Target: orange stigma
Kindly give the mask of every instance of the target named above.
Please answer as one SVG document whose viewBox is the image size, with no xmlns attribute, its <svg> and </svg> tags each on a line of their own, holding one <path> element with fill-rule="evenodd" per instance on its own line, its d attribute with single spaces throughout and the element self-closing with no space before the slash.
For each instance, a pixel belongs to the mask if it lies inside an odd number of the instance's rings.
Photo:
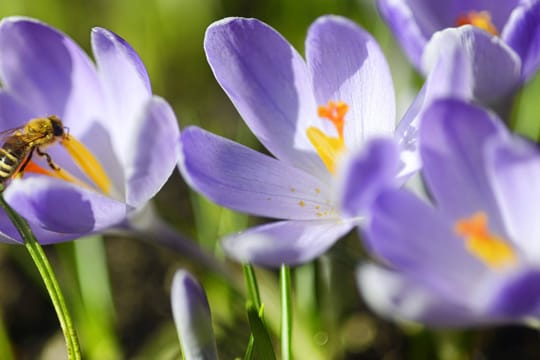
<svg viewBox="0 0 540 360">
<path fill-rule="evenodd" d="M 487 215 L 483 212 L 477 212 L 469 218 L 460 219 L 456 223 L 454 229 L 455 233 L 464 238 L 466 242 L 466 247 L 467 251 L 492 268 L 502 268 L 513 264 L 517 261 L 517 257 L 514 251 L 507 241 L 494 234 L 489 231 Z"/>
<path fill-rule="evenodd" d="M 306 131 L 308 138 L 329 171 L 330 173 L 335 174 L 335 167 L 339 156 L 345 148 L 344 135 L 344 126 L 345 120 L 344 118 L 348 110 L 348 105 L 341 101 L 336 102 L 332 101 L 329 101 L 327 106 L 318 106 L 318 113 L 319 117 L 327 119 L 333 124 L 337 131 L 338 137 L 332 137 L 327 135 L 321 130 L 315 127 L 309 127 Z"/>
<path fill-rule="evenodd" d="M 461 15 L 457 18 L 456 22 L 456 26 L 472 25 L 481 29 L 495 36 L 500 35 L 491 20 L 491 15 L 486 11 L 471 11 Z"/>
</svg>

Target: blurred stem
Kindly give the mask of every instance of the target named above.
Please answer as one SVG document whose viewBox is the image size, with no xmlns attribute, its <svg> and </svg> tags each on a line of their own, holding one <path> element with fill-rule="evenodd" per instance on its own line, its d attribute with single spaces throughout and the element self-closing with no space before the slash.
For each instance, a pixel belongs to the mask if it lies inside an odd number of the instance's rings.
<svg viewBox="0 0 540 360">
<path fill-rule="evenodd" d="M 258 312 L 261 308 L 261 304 L 260 295 L 253 266 L 246 263 L 242 265 L 243 269 L 244 277 L 246 285 L 248 292 L 248 297 L 249 301 L 253 304 Z M 254 353 L 254 337 L 252 333 L 250 335 L 248 343 L 244 357 L 244 360 L 249 360 L 253 359 Z"/>
<path fill-rule="evenodd" d="M 248 292 L 249 299 L 259 311 L 261 307 L 261 303 L 260 294 L 255 274 L 252 264 L 243 264 L 243 268 L 244 276 Z"/>
<path fill-rule="evenodd" d="M 292 360 L 292 311 L 291 288 L 291 281 L 290 268 L 286 265 L 282 265 L 280 269 L 280 283 L 281 305 L 281 348 L 282 360 Z"/>
<path fill-rule="evenodd" d="M 65 301 L 53 271 L 40 244 L 39 244 L 27 222 L 10 207 L 0 192 L 0 204 L 14 225 L 17 229 L 23 240 L 26 248 L 38 269 L 56 311 L 65 340 L 69 359 L 81 359 L 80 345 L 70 316 L 66 306 Z"/>
</svg>

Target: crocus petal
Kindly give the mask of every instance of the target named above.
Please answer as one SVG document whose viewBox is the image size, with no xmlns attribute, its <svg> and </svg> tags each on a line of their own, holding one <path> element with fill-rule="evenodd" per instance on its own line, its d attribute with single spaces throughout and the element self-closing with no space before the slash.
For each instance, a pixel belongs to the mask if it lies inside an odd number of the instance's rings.
<svg viewBox="0 0 540 360">
<path fill-rule="evenodd" d="M 138 55 L 125 40 L 110 31 L 100 28 L 94 28 L 92 32 L 92 45 L 108 107 L 107 122 L 103 124 L 111 133 L 116 134 L 111 140 L 122 164 L 128 164 L 133 151 L 132 138 L 138 136 L 141 124 L 135 120 L 142 116 L 143 109 L 152 96 L 149 79 L 144 66 Z"/>
<path fill-rule="evenodd" d="M 315 21 L 309 29 L 306 44 L 307 62 L 313 77 L 313 87 L 315 91 L 316 100 L 319 105 L 325 105 L 330 101 L 342 101 L 349 105 L 349 109 L 345 118 L 344 134 L 347 145 L 350 149 L 363 144 L 366 138 L 378 134 L 387 135 L 393 133 L 395 125 L 395 107 L 394 90 L 391 75 L 383 53 L 371 35 L 351 21 L 341 17 L 333 16 L 324 16 Z"/>
<path fill-rule="evenodd" d="M 4 193 L 5 199 L 17 212 L 21 214 L 30 222 L 46 230 L 62 233 L 72 233 L 83 234 L 104 229 L 118 223 L 127 213 L 126 205 L 91 190 L 84 189 L 66 182 L 41 176 L 13 181 Z"/>
<path fill-rule="evenodd" d="M 227 94 L 248 126 L 266 148 L 279 159 L 311 172 L 323 174 L 328 172 L 315 152 L 305 133 L 307 128 L 315 121 L 319 121 L 309 77 L 305 63 L 299 54 L 282 36 L 269 26 L 255 19 L 227 18 L 214 23 L 207 29 L 204 45 L 208 61 L 218 82 Z"/>
<path fill-rule="evenodd" d="M 2 128 L 0 131 L 3 131 L 24 125 L 30 119 L 34 117 L 35 115 L 30 109 L 23 105 L 23 103 L 14 98 L 10 93 L 2 89 L 0 91 L 0 123 L 2 124 Z"/>
<path fill-rule="evenodd" d="M 466 303 L 453 302 L 446 296 L 398 273 L 375 265 L 364 265 L 357 271 L 357 279 L 360 292 L 369 306 L 382 316 L 389 318 L 413 321 L 437 327 L 441 326 L 448 327 L 469 325 L 483 321 L 482 317 L 473 313 Z M 467 297 L 462 297 L 465 302 Z"/>
<path fill-rule="evenodd" d="M 476 282 L 483 279 L 487 272 L 487 268 L 478 260 L 466 251 L 463 239 L 458 238 L 453 231 L 453 224 L 439 212 L 429 206 L 407 191 L 400 189 L 383 191 L 373 203 L 371 220 L 365 229 L 367 243 L 372 251 L 400 271 L 448 296 L 450 300 L 456 301 L 464 293 L 472 293 Z"/>
<path fill-rule="evenodd" d="M 417 21 L 412 10 L 404 0 L 379 0 L 377 3 L 379 11 L 393 32 L 408 58 L 417 70 L 421 71 L 422 67 L 422 54 L 425 46 L 432 32 L 436 31 L 435 25 L 431 25 L 426 29 Z"/>
<path fill-rule="evenodd" d="M 536 269 L 529 269 L 520 272 L 510 277 L 500 286 L 497 294 L 492 297 L 492 302 L 489 311 L 492 316 L 506 317 L 512 319 L 523 319 L 528 316 L 538 316 L 538 312 L 540 308 L 540 270 Z"/>
<path fill-rule="evenodd" d="M 522 78 L 525 82 L 535 75 L 540 65 L 540 2 L 536 1 L 523 1 L 512 13 L 507 25 L 504 29 L 502 36 L 506 43 L 510 45 L 519 55 L 522 61 Z"/>
<path fill-rule="evenodd" d="M 125 175 L 127 180 L 126 195 L 126 202 L 133 207 L 138 207 L 151 198 L 160 190 L 176 166 L 178 157 L 178 139 L 180 134 L 175 115 L 168 103 L 160 98 L 154 97 L 147 103 L 142 116 L 137 118 L 137 128 L 129 139 L 132 151 L 127 159 Z"/>
<path fill-rule="evenodd" d="M 368 210 L 371 203 L 382 189 L 393 185 L 398 171 L 398 149 L 396 143 L 390 139 L 375 139 L 368 143 L 366 147 L 360 152 L 352 157 L 347 163 L 346 169 L 344 175 L 339 177 L 343 179 L 341 202 L 341 208 L 344 214 L 352 217 L 361 215 Z"/>
<path fill-rule="evenodd" d="M 204 291 L 191 274 L 184 270 L 178 270 L 174 275 L 171 292 L 171 299 L 173 314 L 183 354 L 183 358 L 187 360 L 199 360 L 201 359 L 210 360 L 218 358 L 215 340 L 213 333 L 211 315 L 208 302 Z"/>
<path fill-rule="evenodd" d="M 485 212 L 488 217 L 492 230 L 504 236 L 505 232 L 494 195 L 486 171 L 484 151 L 486 142 L 493 137 L 504 138 L 507 133 L 502 124 L 495 116 L 478 107 L 455 100 L 442 100 L 434 103 L 423 113 L 420 130 L 420 150 L 423 166 L 425 180 L 440 210 L 453 219 L 467 218 L 479 211 Z"/>
<path fill-rule="evenodd" d="M 67 36 L 48 26 L 35 20 L 16 17 L 10 17 L 2 20 L 0 24 L 0 77 L 5 88 L 19 101 L 27 106 L 35 116 L 57 115 L 70 127 L 71 133 L 76 134 L 84 131 L 83 127 L 90 125 L 99 116 L 99 112 L 103 105 L 98 77 L 94 66 L 86 54 Z"/>
<path fill-rule="evenodd" d="M 223 246 L 228 255 L 241 262 L 248 262 L 263 266 L 278 267 L 283 264 L 294 265 L 307 262 L 321 255 L 341 237 L 352 229 L 357 224 L 340 220 L 329 221 L 290 221 L 276 222 L 249 229 L 245 232 L 227 237 L 223 241 Z"/>
<path fill-rule="evenodd" d="M 479 102 L 490 105 L 495 105 L 509 96 L 521 85 L 521 61 L 518 55 L 500 39 L 492 36 L 480 29 L 472 26 L 463 26 L 456 29 L 448 29 L 434 34 L 425 49 L 423 60 L 426 71 L 430 71 L 428 94 L 429 98 L 442 97 L 458 97 L 468 100 L 474 99 Z"/>
<path fill-rule="evenodd" d="M 537 147 L 519 138 L 514 138 L 512 142 L 505 143 L 495 142 L 490 146 L 486 155 L 489 160 L 489 180 L 495 190 L 495 194 L 511 239 L 517 243 L 519 248 L 524 250 L 522 254 L 533 261 L 540 261 L 540 243 L 537 238 L 540 233 L 540 223 L 538 219 L 538 211 L 540 204 L 540 189 L 538 185 L 540 181 L 540 152 Z"/>
<path fill-rule="evenodd" d="M 323 216 L 337 216 L 331 206 L 332 202 L 327 191 L 329 187 L 310 174 L 270 157 L 196 127 L 189 127 L 181 133 L 181 152 L 180 169 L 187 181 L 198 191 L 220 205 L 243 212 L 269 217 L 289 219 L 316 219 Z"/>
</svg>

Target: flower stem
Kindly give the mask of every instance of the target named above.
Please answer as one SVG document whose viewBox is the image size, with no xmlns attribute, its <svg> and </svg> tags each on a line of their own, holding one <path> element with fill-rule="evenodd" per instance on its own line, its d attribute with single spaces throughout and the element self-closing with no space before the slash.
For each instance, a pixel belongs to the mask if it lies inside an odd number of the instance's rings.
<svg viewBox="0 0 540 360">
<path fill-rule="evenodd" d="M 292 310 L 291 287 L 291 281 L 290 268 L 286 265 L 282 265 L 280 269 L 280 282 L 281 304 L 281 352 L 283 360 L 292 360 Z"/>
<path fill-rule="evenodd" d="M 81 359 L 80 347 L 76 333 L 59 286 L 51 266 L 41 246 L 38 242 L 27 222 L 9 206 L 0 192 L 0 205 L 4 210 L 17 229 L 23 240 L 26 248 L 34 262 L 43 280 L 56 312 L 64 335 L 69 360 L 77 360 Z"/>
</svg>

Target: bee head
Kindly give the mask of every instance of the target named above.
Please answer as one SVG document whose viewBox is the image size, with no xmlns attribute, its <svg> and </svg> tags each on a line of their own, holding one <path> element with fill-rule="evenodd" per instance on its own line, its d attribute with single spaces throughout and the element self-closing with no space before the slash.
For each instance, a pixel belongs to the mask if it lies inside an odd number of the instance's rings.
<svg viewBox="0 0 540 360">
<path fill-rule="evenodd" d="M 52 128 L 54 136 L 57 137 L 64 136 L 65 132 L 64 127 L 62 122 L 57 116 L 53 115 L 48 117 L 48 118 L 51 123 Z"/>
</svg>

